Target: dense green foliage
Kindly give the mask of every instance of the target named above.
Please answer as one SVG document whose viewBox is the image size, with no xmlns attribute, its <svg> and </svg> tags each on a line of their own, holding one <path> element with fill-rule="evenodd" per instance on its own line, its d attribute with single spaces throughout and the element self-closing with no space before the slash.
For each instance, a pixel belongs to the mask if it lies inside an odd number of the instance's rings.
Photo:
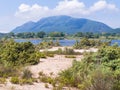
<svg viewBox="0 0 120 90">
<path fill-rule="evenodd" d="M 117 39 L 120 37 L 120 33 L 100 33 L 86 32 L 78 32 L 74 34 L 75 33 L 69 34 L 61 32 L 52 32 L 46 33 L 43 31 L 39 31 L 41 32 L 35 32 L 37 33 L 32 32 L 28 32 L 18 33 L 14 33 L 12 32 L 4 34 L 1 33 L 0 36 L 0 38 L 4 38 L 2 37 L 7 38 L 24 38 L 22 39 L 37 38 L 43 39 L 46 40 L 44 39 L 49 40 L 54 40 L 67 39 L 71 38 L 72 39 L 76 39 L 74 38 L 79 39 L 84 37 L 94 39 L 114 39 L 112 38 Z"/>
<path fill-rule="evenodd" d="M 62 32 L 52 32 L 48 34 L 48 36 L 53 37 L 64 37 L 66 35 Z"/>
<path fill-rule="evenodd" d="M 76 49 L 87 48 L 93 47 L 97 47 L 105 45 L 110 45 L 110 42 L 106 41 L 94 40 L 90 40 L 87 38 L 83 38 L 79 41 L 81 42 L 77 41 L 76 42 L 73 47 Z"/>
<path fill-rule="evenodd" d="M 98 38 L 103 37 L 107 39 L 116 37 L 120 37 L 120 34 L 118 33 L 98 33 L 86 32 L 87 33 L 81 32 L 76 32 L 78 33 L 74 34 L 74 37 L 80 37 L 93 38 Z"/>
<path fill-rule="evenodd" d="M 5 41 L 1 41 L 0 44 L 0 64 L 7 65 L 7 64 L 11 66 L 11 65 L 15 66 L 20 65 L 31 64 L 35 64 L 39 62 L 39 57 L 37 55 L 37 51 L 36 53 L 35 48 L 33 44 L 29 42 L 19 43 L 15 42 L 12 40 L 7 40 Z"/>
<path fill-rule="evenodd" d="M 3 37 L 10 38 L 25 38 L 23 39 L 30 38 L 41 38 L 50 37 L 48 38 L 52 37 L 50 38 L 60 37 L 58 38 L 62 37 L 61 38 L 63 37 L 64 39 L 65 34 L 62 32 L 54 32 L 46 33 L 43 31 L 41 31 L 36 33 L 32 32 L 29 32 L 17 33 L 10 32 L 10 33 L 4 35 Z M 1 35 L 1 37 L 2 37 L 2 36 Z"/>
<path fill-rule="evenodd" d="M 77 37 L 81 37 L 94 38 L 99 38 L 101 35 L 97 33 L 88 32 L 84 33 L 82 32 L 78 32 L 73 36 Z"/>
<path fill-rule="evenodd" d="M 59 84 L 63 83 L 63 86 L 77 87 L 78 88 L 81 90 L 119 90 L 120 88 L 120 47 L 109 46 L 105 46 L 101 48 L 100 48 L 98 52 L 96 53 L 86 53 L 84 57 L 85 58 L 81 60 L 83 61 L 74 61 L 72 67 L 66 70 L 61 72 L 59 78 L 58 77 Z"/>
<path fill-rule="evenodd" d="M 7 34 L 6 33 L 6 37 L 11 38 L 45 38 L 43 37 L 47 34 L 46 33 L 42 31 L 40 32 L 36 32 L 38 33 L 30 32 L 20 33 L 14 34 L 16 33 L 11 32 Z"/>
<path fill-rule="evenodd" d="M 16 77 L 20 76 L 22 71 L 26 65 L 33 65 L 38 63 L 39 61 L 40 56 L 38 52 L 35 50 L 35 46 L 31 43 L 30 42 L 18 43 L 12 40 L 1 40 L 0 43 L 0 77 L 6 77 L 4 78 L 12 77 L 12 76 Z"/>
<path fill-rule="evenodd" d="M 36 47 L 38 49 L 48 49 L 53 47 L 60 46 L 60 45 L 59 41 L 54 41 L 56 42 L 52 41 L 42 41 L 44 42 L 40 42 Z"/>
</svg>

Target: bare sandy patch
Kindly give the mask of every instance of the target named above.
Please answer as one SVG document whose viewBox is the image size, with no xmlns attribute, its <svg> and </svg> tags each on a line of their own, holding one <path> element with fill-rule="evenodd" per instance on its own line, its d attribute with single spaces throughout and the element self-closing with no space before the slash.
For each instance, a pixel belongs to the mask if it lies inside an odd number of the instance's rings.
<svg viewBox="0 0 120 90">
<path fill-rule="evenodd" d="M 49 57 L 45 59 L 40 59 L 40 63 L 37 65 L 30 66 L 29 69 L 30 69 L 34 76 L 34 77 L 38 77 L 38 73 L 41 71 L 47 75 L 50 75 L 50 73 L 53 73 L 54 76 L 57 76 L 59 72 L 68 68 L 72 66 L 72 62 L 74 59 L 72 58 L 65 58 L 65 55 L 56 55 L 53 57 Z M 81 60 L 82 56 L 81 55 L 77 55 L 75 59 L 76 59 L 77 60 Z"/>
<path fill-rule="evenodd" d="M 64 47 L 60 46 L 58 47 L 53 47 L 49 49 L 45 48 L 47 49 L 41 49 L 40 52 L 47 51 L 55 51 L 59 49 L 65 50 L 63 49 L 67 48 L 71 48 L 72 49 L 76 52 L 84 53 L 85 52 L 97 52 L 99 50 L 97 48 L 93 48 L 85 49 L 73 49 L 74 48 L 70 46 Z"/>
</svg>

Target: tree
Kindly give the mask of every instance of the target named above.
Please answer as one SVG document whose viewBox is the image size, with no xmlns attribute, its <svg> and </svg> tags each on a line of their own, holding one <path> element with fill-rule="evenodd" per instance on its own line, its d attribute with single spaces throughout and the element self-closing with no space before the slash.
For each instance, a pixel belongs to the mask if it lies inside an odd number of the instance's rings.
<svg viewBox="0 0 120 90">
<path fill-rule="evenodd" d="M 37 33 L 36 32 L 36 37 L 41 38 L 43 38 L 46 34 L 46 33 L 42 31 Z"/>
<path fill-rule="evenodd" d="M 48 36 L 53 37 L 64 37 L 66 35 L 62 32 L 52 32 L 48 34 L 50 35 Z"/>
</svg>

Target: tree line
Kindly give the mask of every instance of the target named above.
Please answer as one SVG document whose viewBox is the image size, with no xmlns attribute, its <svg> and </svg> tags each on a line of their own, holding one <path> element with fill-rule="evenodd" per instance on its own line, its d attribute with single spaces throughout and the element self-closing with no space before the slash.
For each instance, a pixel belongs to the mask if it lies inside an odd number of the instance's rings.
<svg viewBox="0 0 120 90">
<path fill-rule="evenodd" d="M 38 38 L 51 37 L 64 37 L 66 35 L 62 32 L 54 32 L 46 33 L 43 31 L 35 33 L 33 32 L 29 32 L 19 33 L 15 33 L 11 32 L 6 35 L 6 37 L 11 38 Z"/>
<path fill-rule="evenodd" d="M 2 33 L 1 37 L 12 38 L 39 38 L 54 37 L 64 37 L 62 38 L 70 37 L 74 37 L 72 38 L 76 37 L 83 38 L 81 37 L 91 38 L 95 38 L 106 37 L 104 38 L 109 39 L 109 37 L 120 37 L 120 34 L 118 33 L 100 33 L 86 32 L 78 32 L 74 34 L 69 34 L 61 32 L 51 32 L 47 33 L 43 31 L 39 31 L 41 32 L 35 32 L 37 33 L 31 32 L 27 32 L 19 33 L 15 33 L 11 32 L 3 35 Z"/>
</svg>

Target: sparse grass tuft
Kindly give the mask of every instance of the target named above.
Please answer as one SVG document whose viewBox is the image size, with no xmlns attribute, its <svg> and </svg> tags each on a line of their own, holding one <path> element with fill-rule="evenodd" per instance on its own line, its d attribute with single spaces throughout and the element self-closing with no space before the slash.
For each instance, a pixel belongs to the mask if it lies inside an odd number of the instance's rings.
<svg viewBox="0 0 120 90">
<path fill-rule="evenodd" d="M 45 88 L 49 88 L 49 86 L 46 82 L 45 84 Z"/>
<path fill-rule="evenodd" d="M 72 55 L 66 55 L 65 58 L 76 58 L 76 56 Z"/>
<path fill-rule="evenodd" d="M 32 74 L 30 70 L 29 69 L 25 69 L 23 72 L 22 78 L 24 79 L 28 79 L 32 78 Z"/>
</svg>

